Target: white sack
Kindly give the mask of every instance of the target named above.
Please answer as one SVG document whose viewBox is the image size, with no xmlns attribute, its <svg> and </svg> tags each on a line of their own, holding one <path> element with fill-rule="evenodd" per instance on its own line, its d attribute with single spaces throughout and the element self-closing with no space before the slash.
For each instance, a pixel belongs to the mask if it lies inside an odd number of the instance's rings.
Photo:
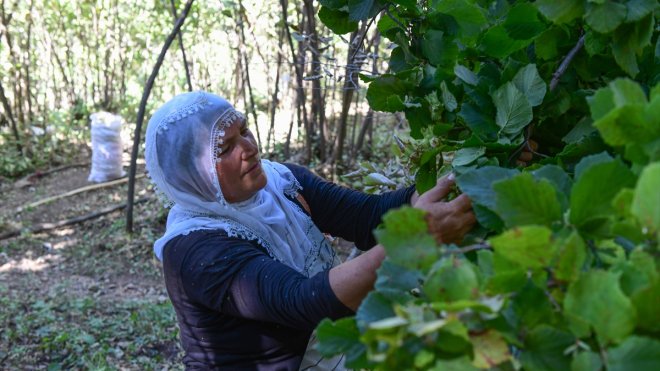
<svg viewBox="0 0 660 371">
<path fill-rule="evenodd" d="M 91 123 L 92 156 L 91 172 L 87 181 L 96 182 L 104 182 L 123 177 L 125 173 L 122 168 L 122 156 L 121 129 L 122 119 L 120 116 L 105 112 L 98 112 L 90 115 Z"/>
</svg>

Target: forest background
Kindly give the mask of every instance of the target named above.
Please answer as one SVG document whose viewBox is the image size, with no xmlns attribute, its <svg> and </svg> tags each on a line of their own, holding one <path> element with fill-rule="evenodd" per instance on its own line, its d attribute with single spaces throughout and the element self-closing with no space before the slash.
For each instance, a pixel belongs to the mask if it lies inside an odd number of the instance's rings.
<svg viewBox="0 0 660 371">
<path fill-rule="evenodd" d="M 21 368 L 114 367 L 148 368 L 179 367 L 180 355 L 174 316 L 163 287 L 157 261 L 152 258 L 151 243 L 163 231 L 166 214 L 143 175 L 142 145 L 137 163 L 136 199 L 147 202 L 136 205 L 134 235 L 125 234 L 126 180 L 90 190 L 88 179 L 91 155 L 90 114 L 105 110 L 123 117 L 124 170 L 129 171 L 131 149 L 141 98 L 165 42 L 186 7 L 185 1 L 123 1 L 1 0 L 0 5 L 0 195 L 0 303 L 1 307 L 0 366 Z M 401 116 L 389 114 L 375 115 L 366 102 L 364 84 L 356 77 L 359 72 L 375 74 L 388 67 L 383 58 L 389 45 L 381 42 L 379 31 L 363 22 L 359 31 L 340 36 L 334 35 L 316 17 L 320 4 L 310 1 L 194 1 L 180 31 L 167 51 L 146 103 L 144 131 L 151 112 L 170 97 L 189 90 L 204 90 L 223 95 L 245 113 L 266 158 L 306 164 L 323 176 L 338 180 L 337 173 L 358 170 L 344 181 L 373 193 L 411 181 L 403 167 L 389 164 L 393 130 L 406 124 Z M 47 232 L 37 230 L 67 221 L 77 223 Z M 376 164 L 359 160 L 384 155 Z M 379 176 L 377 172 L 390 175 L 395 181 Z M 78 225 L 80 219 L 91 217 L 90 221 Z"/>
<path fill-rule="evenodd" d="M 420 193 L 432 186 L 441 173 L 456 172 L 458 189 L 471 197 L 479 224 L 460 245 L 437 244 L 428 234 L 422 213 L 409 207 L 389 213 L 375 235 L 388 252 L 375 286 L 354 317 L 319 325 L 320 351 L 328 355 L 345 353 L 349 367 L 382 369 L 655 370 L 660 363 L 659 317 L 660 157 L 660 43 L 656 0 L 390 0 L 329 0 L 263 4 L 242 2 L 194 3 L 190 1 L 140 5 L 115 2 L 2 2 L 2 186 L 1 277 L 4 308 L 0 358 L 6 364 L 56 369 L 70 367 L 170 367 L 180 358 L 172 312 L 160 282 L 160 271 L 148 248 L 162 231 L 166 212 L 156 206 L 140 158 L 140 135 L 153 107 L 178 92 L 200 88 L 226 95 L 245 111 L 266 157 L 306 164 L 323 176 L 372 193 L 415 182 Z M 126 163 L 130 165 L 130 177 L 90 187 L 85 181 L 89 156 L 88 114 L 102 109 L 125 116 Z M 350 253 L 350 245 L 335 239 L 338 248 Z"/>
</svg>

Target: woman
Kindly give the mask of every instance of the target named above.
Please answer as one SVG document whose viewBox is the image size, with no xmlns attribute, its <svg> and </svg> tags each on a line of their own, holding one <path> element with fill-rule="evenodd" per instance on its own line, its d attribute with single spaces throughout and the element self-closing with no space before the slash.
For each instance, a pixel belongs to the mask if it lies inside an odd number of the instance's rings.
<svg viewBox="0 0 660 371">
<path fill-rule="evenodd" d="M 460 239 L 475 222 L 467 197 L 460 197 L 450 203 L 438 202 L 447 192 L 452 181 L 446 179 L 422 197 L 416 197 L 413 187 L 377 196 L 370 196 L 323 181 L 301 166 L 280 164 L 260 159 L 257 145 L 242 116 L 223 98 L 204 92 L 179 94 L 155 112 L 147 128 L 145 157 L 150 177 L 172 208 L 168 217 L 166 233 L 154 245 L 155 254 L 163 263 L 167 290 L 177 314 L 185 356 L 184 361 L 188 369 L 267 370 L 294 370 L 300 367 L 312 331 L 323 318 L 338 318 L 352 314 L 374 284 L 376 270 L 384 258 L 384 248 L 377 246 L 371 233 L 387 210 L 409 203 L 428 211 L 429 228 L 446 240 Z M 354 241 L 359 248 L 367 251 L 359 257 L 340 265 L 322 233 L 327 233 Z"/>
</svg>

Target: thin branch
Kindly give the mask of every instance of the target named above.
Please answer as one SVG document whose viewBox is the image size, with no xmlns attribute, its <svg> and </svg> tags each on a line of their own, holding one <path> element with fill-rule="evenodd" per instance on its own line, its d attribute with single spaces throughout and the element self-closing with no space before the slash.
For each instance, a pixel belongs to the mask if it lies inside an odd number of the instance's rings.
<svg viewBox="0 0 660 371">
<path fill-rule="evenodd" d="M 184 9 L 181 15 L 177 21 L 172 31 L 168 36 L 157 59 L 157 61 L 147 82 L 144 89 L 139 108 L 134 134 L 134 139 L 131 157 L 131 164 L 129 172 L 128 197 L 126 211 L 126 229 L 128 233 L 132 233 L 133 221 L 133 202 L 135 187 L 135 183 L 137 164 L 136 165 L 140 141 L 141 130 L 144 119 L 147 101 L 154 83 L 165 57 L 167 51 L 171 45 L 174 39 L 180 30 L 189 12 L 194 0 L 188 0 Z"/>
<path fill-rule="evenodd" d="M 489 244 L 485 243 L 478 243 L 480 244 L 476 244 L 467 246 L 457 249 L 452 250 L 448 250 L 444 252 L 444 255 L 456 255 L 465 254 L 473 251 L 486 250 L 491 250 L 492 248 Z"/>
<path fill-rule="evenodd" d="M 375 16 L 371 18 L 367 25 L 365 30 L 362 34 L 357 44 L 356 43 L 356 48 L 353 54 L 350 59 L 350 61 L 354 61 L 355 57 L 360 50 L 365 37 L 366 37 L 371 26 L 377 17 L 382 11 L 388 9 L 390 4 L 388 3 L 384 6 L 383 6 Z"/>
<path fill-rule="evenodd" d="M 34 208 L 41 205 L 53 202 L 60 199 L 65 198 L 78 194 L 90 191 L 113 186 L 125 183 L 128 181 L 128 177 L 124 177 L 119 179 L 107 182 L 85 186 L 57 195 L 45 198 L 27 205 L 22 206 L 17 209 L 19 212 L 25 209 Z M 145 176 L 144 172 L 143 174 L 137 175 L 135 179 L 139 179 Z"/>
<path fill-rule="evenodd" d="M 576 44 L 567 55 L 553 75 L 553 77 L 550 83 L 550 91 L 553 91 L 557 86 L 561 77 L 567 70 L 571 62 L 580 50 L 584 45 L 585 41 L 585 35 L 583 34 L 580 38 Z"/>
<path fill-rule="evenodd" d="M 177 35 L 180 48 L 183 60 L 187 80 L 188 88 L 188 92 L 193 90 L 190 73 L 184 46 L 183 42 L 182 33 L 178 31 Z M 170 0 L 172 13 L 176 23 L 178 16 L 175 5 L 174 0 Z"/>
<path fill-rule="evenodd" d="M 63 220 L 53 223 L 42 223 L 32 227 L 21 230 L 15 230 L 0 234 L 0 240 L 2 240 L 17 236 L 24 232 L 27 233 L 39 233 L 59 228 L 68 225 L 77 224 L 106 215 L 113 212 L 127 207 L 128 202 L 117 205 L 108 207 L 92 213 L 68 219 Z M 138 204 L 146 202 L 152 197 L 146 196 L 137 200 L 132 204 Z"/>
</svg>

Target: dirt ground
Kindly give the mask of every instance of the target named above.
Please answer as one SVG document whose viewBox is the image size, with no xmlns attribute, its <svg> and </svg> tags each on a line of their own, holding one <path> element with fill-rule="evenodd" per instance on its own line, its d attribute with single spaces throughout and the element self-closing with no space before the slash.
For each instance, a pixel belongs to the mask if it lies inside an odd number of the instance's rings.
<svg viewBox="0 0 660 371">
<path fill-rule="evenodd" d="M 17 229 L 24 230 L 21 236 L 0 240 L 0 320 L 2 324 L 0 339 L 0 369 L 56 369 L 67 368 L 152 369 L 180 368 L 180 354 L 174 315 L 163 284 L 159 262 L 152 257 L 152 241 L 164 231 L 165 211 L 154 197 L 134 209 L 135 233 L 129 236 L 125 231 L 125 212 L 117 211 L 96 219 L 40 233 L 30 233 L 25 230 L 42 223 L 50 223 L 91 213 L 100 209 L 126 202 L 127 183 L 89 191 L 31 208 L 27 204 L 92 184 L 86 180 L 91 168 L 87 165 L 74 167 L 46 175 L 0 184 L 0 234 Z M 146 177 L 136 182 L 136 197 L 153 196 Z M 136 327 L 150 327 L 151 336 L 137 333 Z M 138 174 L 145 170 L 140 165 Z"/>
<path fill-rule="evenodd" d="M 124 203 L 128 192 L 126 183 L 77 194 L 35 207 L 25 207 L 31 203 L 88 186 L 89 165 L 68 168 L 45 176 L 34 176 L 15 181 L 0 183 L 0 235 L 13 230 L 24 230 L 20 236 L 0 240 L 0 363 L 0 369 L 137 369 L 182 369 L 181 354 L 175 316 L 164 287 L 160 265 L 152 253 L 152 244 L 164 231 L 166 211 L 155 197 L 145 176 L 136 182 L 136 197 L 152 196 L 150 200 L 136 206 L 134 211 L 135 229 L 132 235 L 125 233 L 125 212 L 119 211 L 84 222 L 40 233 L 25 232 L 42 223 L 50 223 L 91 213 L 103 208 Z M 352 245 L 338 239 L 334 243 L 344 258 L 351 252 Z M 145 170 L 139 166 L 138 175 Z"/>
</svg>

